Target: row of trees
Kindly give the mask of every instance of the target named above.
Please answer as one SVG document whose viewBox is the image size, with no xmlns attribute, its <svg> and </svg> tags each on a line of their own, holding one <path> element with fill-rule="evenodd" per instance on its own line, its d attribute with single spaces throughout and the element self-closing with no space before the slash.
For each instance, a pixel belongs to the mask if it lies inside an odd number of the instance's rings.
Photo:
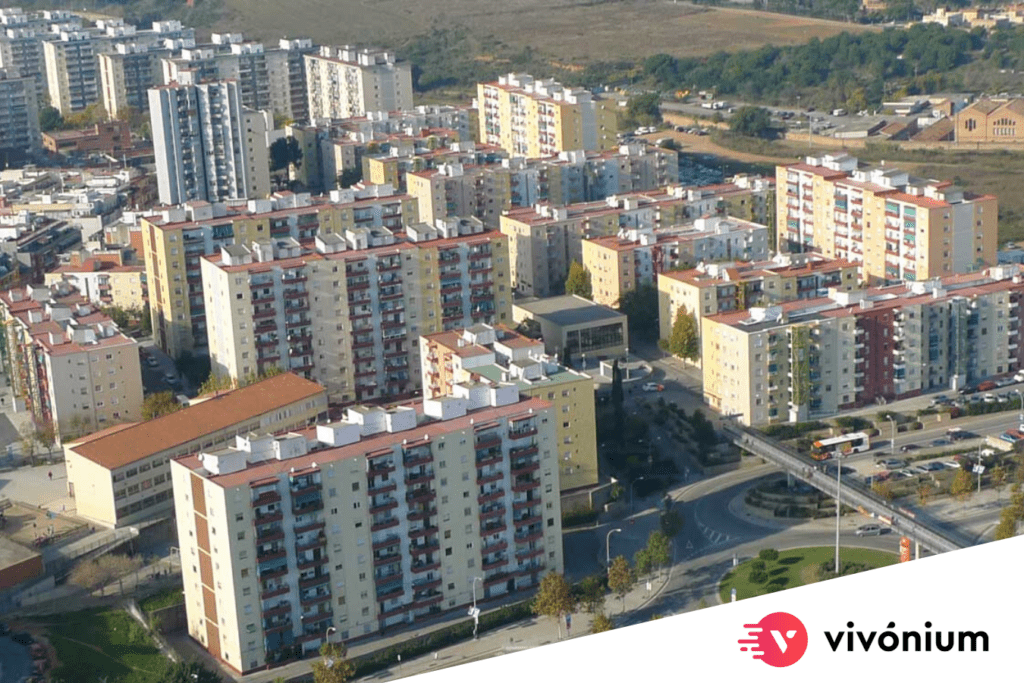
<svg viewBox="0 0 1024 683">
<path fill-rule="evenodd" d="M 593 615 L 591 632 L 596 633 L 613 629 L 612 621 L 605 613 L 606 594 L 609 590 L 620 599 L 624 612 L 624 598 L 635 586 L 639 576 L 649 576 L 671 564 L 671 539 L 662 531 L 654 531 L 650 535 L 646 546 L 635 554 L 633 566 L 623 555 L 615 557 L 608 568 L 607 575 L 587 577 L 575 587 L 571 586 L 562 574 L 552 572 L 543 577 L 533 604 L 533 612 L 539 616 L 548 617 L 555 621 L 559 637 L 561 639 L 561 625 L 567 616 L 581 610 Z"/>
</svg>

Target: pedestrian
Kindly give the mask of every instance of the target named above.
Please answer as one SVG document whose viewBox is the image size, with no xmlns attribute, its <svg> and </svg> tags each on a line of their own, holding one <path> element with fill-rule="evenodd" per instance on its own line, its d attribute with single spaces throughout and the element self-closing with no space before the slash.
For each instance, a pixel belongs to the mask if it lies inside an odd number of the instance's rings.
<svg viewBox="0 0 1024 683">
<path fill-rule="evenodd" d="M 50 471 L 48 472 L 49 480 L 53 481 L 52 480 L 53 478 L 53 474 L 52 471 Z"/>
</svg>

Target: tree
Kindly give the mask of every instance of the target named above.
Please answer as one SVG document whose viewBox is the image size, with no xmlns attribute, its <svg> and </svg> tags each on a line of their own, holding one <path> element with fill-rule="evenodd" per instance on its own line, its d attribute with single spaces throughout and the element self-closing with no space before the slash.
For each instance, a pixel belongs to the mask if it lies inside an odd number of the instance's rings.
<svg viewBox="0 0 1024 683">
<path fill-rule="evenodd" d="M 34 435 L 35 441 L 47 449 L 47 455 L 49 455 L 57 440 L 57 436 L 55 428 L 51 421 L 47 421 L 36 427 Z"/>
<path fill-rule="evenodd" d="M 363 171 L 361 167 L 344 169 L 337 179 L 339 187 L 343 188 L 348 188 L 360 182 L 363 178 Z"/>
<path fill-rule="evenodd" d="M 1012 514 L 1009 513 L 1010 508 L 1005 508 L 1001 511 L 1000 520 L 995 529 L 995 540 L 1002 540 L 1008 538 L 1014 537 L 1016 534 L 1017 521 Z"/>
<path fill-rule="evenodd" d="M 923 483 L 917 488 L 918 500 L 921 507 L 926 506 L 929 499 L 933 492 L 931 485 L 927 483 Z"/>
<path fill-rule="evenodd" d="M 178 372 L 184 376 L 192 386 L 197 387 L 202 385 L 208 377 L 211 371 L 211 366 L 209 357 L 205 356 L 194 356 L 191 352 L 186 350 L 181 352 L 175 361 L 175 365 Z"/>
<path fill-rule="evenodd" d="M 567 278 L 565 282 L 565 294 L 570 295 L 574 294 L 587 299 L 592 299 L 592 287 L 591 276 L 589 272 L 580 262 L 573 260 L 570 266 Z"/>
<path fill-rule="evenodd" d="M 659 326 L 658 317 L 658 289 L 653 283 L 644 283 L 624 294 L 618 302 L 618 310 L 627 316 L 630 334 L 634 337 L 646 340 L 653 340 L 657 338 Z"/>
<path fill-rule="evenodd" d="M 634 564 L 635 570 L 638 575 L 648 575 L 652 573 L 654 566 L 649 549 L 645 547 L 638 551 L 634 555 Z"/>
<path fill-rule="evenodd" d="M 210 376 L 206 380 L 199 388 L 200 395 L 202 395 L 230 390 L 236 388 L 236 384 L 228 375 L 220 375 L 211 372 Z"/>
<path fill-rule="evenodd" d="M 85 588 L 91 592 L 99 588 L 102 595 L 107 585 L 134 571 L 138 570 L 142 565 L 142 559 L 137 556 L 115 555 L 103 555 L 95 560 L 87 560 L 76 565 L 68 579 L 74 584 Z"/>
<path fill-rule="evenodd" d="M 564 576 L 556 572 L 551 572 L 544 576 L 533 602 L 532 609 L 535 614 L 552 618 L 556 623 L 559 639 L 561 638 L 560 626 L 562 619 L 573 611 L 573 602 L 570 587 Z"/>
<path fill-rule="evenodd" d="M 29 422 L 25 422 L 19 430 L 21 447 L 23 456 L 27 456 L 33 464 L 35 463 L 36 445 L 36 437 L 35 426 Z"/>
<path fill-rule="evenodd" d="M 182 408 L 182 405 L 176 400 L 173 392 L 169 391 L 165 391 L 150 395 L 144 399 L 142 410 L 142 419 L 148 420 L 172 413 Z"/>
<path fill-rule="evenodd" d="M 614 558 L 608 571 L 608 584 L 613 593 L 619 596 L 624 610 L 624 598 L 634 586 L 636 580 L 633 570 L 624 556 L 618 556 Z"/>
<path fill-rule="evenodd" d="M 292 136 L 288 136 L 279 138 L 272 143 L 269 149 L 270 163 L 270 169 L 272 172 L 284 169 L 291 165 L 298 167 L 301 165 L 302 156 L 302 151 L 296 138 Z"/>
<path fill-rule="evenodd" d="M 957 473 L 950 486 L 950 493 L 954 498 L 965 506 L 967 501 L 973 493 L 974 487 L 971 472 L 961 468 Z"/>
<path fill-rule="evenodd" d="M 216 673 L 195 660 L 187 662 L 180 661 L 169 664 L 159 679 L 158 683 L 222 683 L 222 678 Z"/>
<path fill-rule="evenodd" d="M 991 475 L 991 482 L 992 486 L 997 492 L 997 503 L 1001 498 L 1001 490 L 1005 485 L 1007 478 L 1007 472 L 1004 466 L 1000 464 L 993 468 Z"/>
<path fill-rule="evenodd" d="M 69 114 L 68 116 L 64 117 L 64 123 L 66 128 L 77 129 L 89 127 L 110 120 L 102 102 L 95 102 L 79 112 Z"/>
<path fill-rule="evenodd" d="M 600 576 L 588 576 L 578 584 L 578 600 L 581 607 L 588 613 L 595 614 L 602 611 L 605 603 L 605 591 L 604 578 Z"/>
<path fill-rule="evenodd" d="M 659 569 L 669 566 L 671 559 L 671 546 L 670 537 L 662 530 L 651 532 L 645 549 L 649 556 L 653 569 Z M 679 514 L 670 512 L 668 514 Z"/>
<path fill-rule="evenodd" d="M 63 129 L 65 124 L 64 120 L 58 109 L 49 105 L 41 107 L 39 114 L 39 118 L 40 128 L 42 132 L 48 132 Z"/>
<path fill-rule="evenodd" d="M 612 630 L 614 626 L 611 620 L 603 613 L 599 613 L 593 619 L 591 627 L 591 633 L 594 634 Z"/>
<path fill-rule="evenodd" d="M 144 305 L 140 317 L 140 330 L 143 336 L 150 337 L 153 332 L 151 310 L 148 301 Z"/>
<path fill-rule="evenodd" d="M 355 665 L 346 658 L 347 650 L 343 644 L 327 642 L 320 649 L 321 659 L 314 661 L 312 665 L 314 683 L 344 683 L 352 678 L 355 673 Z"/>
<path fill-rule="evenodd" d="M 891 482 L 887 481 L 875 481 L 872 485 L 872 491 L 877 495 L 883 498 L 887 501 L 891 502 L 894 497 Z"/>
<path fill-rule="evenodd" d="M 700 357 L 699 336 L 697 322 L 694 316 L 688 312 L 685 306 L 680 306 L 677 312 L 668 347 L 671 354 L 689 360 L 696 360 Z"/>
<path fill-rule="evenodd" d="M 660 123 L 662 119 L 660 108 L 661 97 L 659 93 L 654 92 L 632 97 L 627 104 L 626 115 L 622 123 L 631 128 L 637 126 L 651 126 Z"/>
<path fill-rule="evenodd" d="M 762 107 L 744 106 L 736 110 L 729 122 L 731 131 L 738 134 L 766 139 L 774 139 L 777 134 L 777 130 L 772 124 L 770 111 Z"/>
</svg>

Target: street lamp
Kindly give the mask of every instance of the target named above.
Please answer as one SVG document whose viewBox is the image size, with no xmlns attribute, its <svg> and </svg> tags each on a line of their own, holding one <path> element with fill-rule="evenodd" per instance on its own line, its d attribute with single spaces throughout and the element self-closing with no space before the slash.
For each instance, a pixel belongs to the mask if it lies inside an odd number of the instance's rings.
<svg viewBox="0 0 1024 683">
<path fill-rule="evenodd" d="M 895 447 L 896 425 L 893 415 L 889 414 L 887 418 L 891 426 L 891 430 L 890 455 L 895 457 Z"/>
<path fill-rule="evenodd" d="M 480 610 L 477 608 L 476 587 L 476 582 L 479 581 L 483 584 L 483 578 L 478 576 L 472 578 L 473 602 L 473 606 L 469 609 L 469 614 L 474 620 L 473 638 L 477 640 L 477 634 Z"/>
<path fill-rule="evenodd" d="M 634 511 L 634 506 L 633 502 L 634 498 L 634 487 L 637 482 L 645 479 L 645 476 L 641 476 L 636 479 L 630 484 L 630 509 L 631 515 Z"/>
<path fill-rule="evenodd" d="M 836 537 L 835 560 L 835 574 L 838 576 L 840 572 L 840 526 L 841 504 L 841 462 L 837 459 L 836 465 L 837 469 L 836 516 Z"/>
<path fill-rule="evenodd" d="M 324 638 L 325 644 L 330 642 L 329 641 L 329 637 L 332 632 L 336 632 L 336 628 L 332 626 L 330 626 L 326 629 Z"/>
<path fill-rule="evenodd" d="M 622 532 L 622 528 L 616 528 L 609 531 L 606 536 L 606 567 L 610 572 L 610 538 L 612 534 L 618 532 Z"/>
<path fill-rule="evenodd" d="M 628 345 L 625 349 L 625 354 L 626 376 L 627 382 L 630 378 L 629 359 L 629 350 Z"/>
</svg>

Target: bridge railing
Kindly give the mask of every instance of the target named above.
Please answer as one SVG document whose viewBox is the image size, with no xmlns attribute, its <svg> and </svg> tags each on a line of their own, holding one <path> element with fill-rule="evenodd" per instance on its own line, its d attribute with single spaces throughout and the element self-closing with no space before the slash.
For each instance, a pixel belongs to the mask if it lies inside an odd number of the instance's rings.
<svg viewBox="0 0 1024 683">
<path fill-rule="evenodd" d="M 901 534 L 912 538 L 935 552 L 947 552 L 973 545 L 971 541 L 960 534 L 953 534 L 945 530 L 936 528 L 934 524 L 890 503 L 875 493 L 859 479 L 844 479 L 842 483 L 841 495 L 843 504 L 863 508 L 892 520 L 892 526 Z M 726 423 L 722 428 L 735 444 L 782 467 L 798 479 L 827 494 L 836 495 L 836 480 L 817 469 L 817 463 L 790 448 L 754 431 L 735 424 Z"/>
</svg>

